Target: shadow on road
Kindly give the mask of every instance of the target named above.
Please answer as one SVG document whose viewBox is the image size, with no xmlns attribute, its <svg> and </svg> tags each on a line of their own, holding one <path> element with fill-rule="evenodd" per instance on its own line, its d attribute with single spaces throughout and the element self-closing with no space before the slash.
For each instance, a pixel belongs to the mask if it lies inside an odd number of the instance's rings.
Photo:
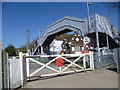
<svg viewBox="0 0 120 90">
<path fill-rule="evenodd" d="M 117 72 L 117 67 L 113 67 L 111 68 L 107 68 L 107 70 L 111 70 L 112 71 Z"/>
<path fill-rule="evenodd" d="M 60 74 L 52 76 L 43 76 L 45 77 L 38 76 L 34 76 L 30 77 L 28 81 L 26 82 L 31 82 L 35 81 L 42 80 L 50 79 L 58 77 L 63 77 L 63 76 L 76 74 L 77 73 L 86 72 L 88 71 L 83 71 L 79 72 L 76 72 L 64 74 L 60 75 Z"/>
</svg>

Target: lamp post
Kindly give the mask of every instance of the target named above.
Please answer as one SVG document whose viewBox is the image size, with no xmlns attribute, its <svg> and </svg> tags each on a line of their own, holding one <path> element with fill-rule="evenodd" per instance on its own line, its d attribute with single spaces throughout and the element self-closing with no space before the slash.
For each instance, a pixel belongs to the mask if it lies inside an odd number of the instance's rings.
<svg viewBox="0 0 120 90">
<path fill-rule="evenodd" d="M 40 35 L 42 31 L 43 30 L 39 30 L 39 40 L 43 37 Z"/>
<path fill-rule="evenodd" d="M 88 33 L 89 31 L 89 21 L 90 23 L 89 15 L 90 9 L 89 11 L 89 6 L 93 4 L 88 2 L 87 3 L 87 8 L 88 20 Z"/>
</svg>

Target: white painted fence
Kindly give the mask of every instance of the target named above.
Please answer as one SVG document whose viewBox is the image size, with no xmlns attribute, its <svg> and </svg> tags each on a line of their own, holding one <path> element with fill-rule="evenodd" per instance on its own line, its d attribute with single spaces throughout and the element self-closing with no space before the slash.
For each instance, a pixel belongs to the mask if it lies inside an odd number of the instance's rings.
<svg viewBox="0 0 120 90">
<path fill-rule="evenodd" d="M 88 70 L 94 70 L 94 65 L 93 56 L 93 52 L 91 52 L 89 53 L 74 54 L 57 55 L 39 55 L 29 56 L 29 54 L 26 54 L 26 61 L 27 73 L 27 77 L 30 77 L 41 71 L 46 68 L 51 70 L 55 72 L 57 73 L 42 74 L 40 74 L 41 77 L 46 76 L 48 76 L 60 74 L 64 74 L 74 72 L 78 72 Z M 51 66 L 49 65 L 56 61 L 56 59 L 59 59 L 57 58 L 61 58 L 65 61 L 70 63 L 69 64 L 61 66 L 62 67 L 58 67 L 59 69 L 54 68 Z M 29 62 L 31 61 L 40 65 L 41 67 L 37 69 L 33 72 L 30 74 L 30 70 L 29 66 L 30 68 L 29 64 L 30 66 Z M 35 58 L 37 57 L 52 57 L 53 59 L 46 63 L 43 63 L 39 61 L 34 59 Z M 73 65 L 78 68 L 79 68 L 79 70 L 75 70 L 75 68 L 73 71 L 73 69 L 68 71 L 66 70 L 69 68 L 72 66 L 73 66 Z M 82 57 L 83 59 L 83 66 L 81 66 L 78 64 L 76 62 L 81 59 Z M 87 66 L 86 63 L 87 62 L 86 57 L 89 57 L 89 61 L 88 59 L 90 66 L 89 68 L 85 67 Z M 74 57 L 72 58 L 76 57 L 76 59 L 72 61 L 67 58 L 70 57 Z"/>
<path fill-rule="evenodd" d="M 29 56 L 29 54 L 26 54 L 26 55 L 21 52 L 19 54 L 19 59 L 18 59 L 14 57 L 10 59 L 8 59 L 9 61 L 9 71 L 10 81 L 9 79 L 10 83 L 9 81 L 10 85 L 10 88 L 16 88 L 20 86 L 23 86 L 24 84 L 24 80 L 27 79 L 23 77 L 26 76 L 23 74 L 27 73 L 27 77 L 30 77 L 34 75 L 40 71 L 44 69 L 45 71 L 45 68 L 49 69 L 55 72 L 55 73 L 44 74 L 40 74 L 41 78 L 43 76 L 48 76 L 60 74 L 64 74 L 74 72 L 76 72 L 88 70 L 94 70 L 93 52 L 87 53 L 77 54 L 73 54 L 57 55 L 39 55 Z M 58 67 L 59 69 L 54 68 L 51 66 L 49 65 L 52 63 L 56 61 L 56 59 L 60 58 L 65 59 L 63 60 L 70 63 L 64 66 L 64 64 L 62 67 Z M 29 62 L 31 61 L 40 65 L 41 65 L 41 67 L 37 69 L 33 72 L 30 75 L 29 67 L 30 63 Z M 48 61 L 47 63 L 43 63 L 34 59 L 36 57 L 52 57 L 53 59 Z M 68 71 L 66 70 L 72 66 L 73 65 L 78 68 L 80 69 L 76 70 L 72 70 L 74 69 Z M 89 56 L 89 60 L 90 66 L 88 69 L 86 66 L 86 60 L 87 62 L 86 57 Z M 78 65 L 76 62 L 81 59 L 82 57 L 83 59 L 83 66 Z M 77 57 L 72 61 L 70 60 L 66 57 Z M 23 56 L 25 55 L 25 57 L 23 60 Z"/>
<path fill-rule="evenodd" d="M 8 81 L 9 84 L 9 88 L 19 88 L 17 87 L 23 86 L 23 75 L 24 77 L 23 72 L 23 55 L 26 55 L 21 52 L 19 53 L 19 57 L 15 58 L 17 57 L 13 57 L 9 59 L 8 60 L 8 70 L 9 76 L 8 74 L 9 78 L 9 81 L 8 79 L 9 83 Z"/>
<path fill-rule="evenodd" d="M 9 77 L 10 81 L 9 79 L 10 88 L 16 88 L 22 85 L 21 80 L 21 69 L 20 60 L 15 58 L 15 57 L 8 59 L 9 61 Z"/>
</svg>

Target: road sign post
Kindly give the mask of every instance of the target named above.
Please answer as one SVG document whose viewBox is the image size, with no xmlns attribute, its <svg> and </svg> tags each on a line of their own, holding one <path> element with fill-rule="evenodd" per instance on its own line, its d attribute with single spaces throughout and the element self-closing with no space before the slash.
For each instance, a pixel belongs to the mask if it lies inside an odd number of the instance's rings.
<svg viewBox="0 0 120 90">
<path fill-rule="evenodd" d="M 90 38 L 88 37 L 84 37 L 83 41 L 84 45 L 83 53 L 89 53 L 89 50 L 92 48 L 88 45 L 90 42 Z"/>
</svg>

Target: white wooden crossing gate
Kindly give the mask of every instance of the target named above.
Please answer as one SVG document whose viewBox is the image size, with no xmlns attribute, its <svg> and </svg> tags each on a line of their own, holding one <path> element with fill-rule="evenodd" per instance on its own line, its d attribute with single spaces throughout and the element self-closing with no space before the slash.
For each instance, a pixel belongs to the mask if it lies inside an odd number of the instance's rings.
<svg viewBox="0 0 120 90">
<path fill-rule="evenodd" d="M 36 55 L 32 56 L 34 55 L 31 56 L 27 53 L 25 57 L 26 59 L 26 65 L 27 77 L 31 78 L 30 77 L 38 76 L 42 77 L 47 76 L 58 75 L 65 74 L 69 73 L 78 72 L 89 70 L 94 70 L 94 63 L 93 56 L 93 52 L 88 52 L 90 53 L 73 54 L 57 55 Z M 65 62 L 62 63 L 59 61 L 56 60 L 61 59 Z M 48 58 L 48 60 L 45 60 L 41 58 Z M 58 62 L 60 65 L 61 66 L 56 65 Z M 87 58 L 89 60 L 86 60 L 86 56 Z M 35 68 L 38 67 L 37 69 Z"/>
</svg>

